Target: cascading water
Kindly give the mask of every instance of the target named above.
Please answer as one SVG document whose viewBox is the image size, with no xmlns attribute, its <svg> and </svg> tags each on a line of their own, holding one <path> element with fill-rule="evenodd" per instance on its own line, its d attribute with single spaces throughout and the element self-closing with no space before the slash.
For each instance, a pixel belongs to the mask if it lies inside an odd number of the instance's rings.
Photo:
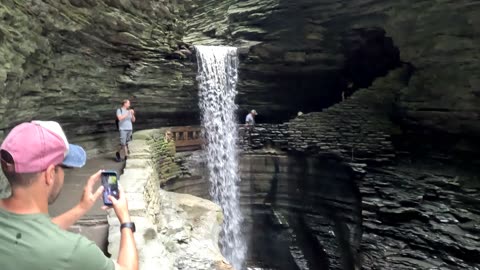
<svg viewBox="0 0 480 270">
<path fill-rule="evenodd" d="M 238 173 L 238 166 L 236 145 L 237 139 L 237 128 L 235 118 L 236 105 L 234 101 L 237 92 L 236 89 L 238 60 L 236 48 L 230 47 L 202 46 L 196 46 L 199 74 L 197 78 L 199 85 L 200 108 L 202 113 L 201 119 L 205 137 L 207 141 L 206 147 L 208 168 L 211 185 L 210 194 L 215 202 L 222 207 L 224 216 L 223 230 L 220 242 L 223 254 L 237 270 L 243 269 L 247 248 L 241 232 L 241 226 L 243 219 L 240 209 L 238 184 L 240 180 Z"/>
</svg>

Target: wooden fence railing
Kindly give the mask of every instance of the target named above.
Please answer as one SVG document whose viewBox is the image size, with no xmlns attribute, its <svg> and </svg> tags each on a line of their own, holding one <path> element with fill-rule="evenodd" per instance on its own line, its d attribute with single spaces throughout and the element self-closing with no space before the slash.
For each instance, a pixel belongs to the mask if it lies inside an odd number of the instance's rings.
<svg viewBox="0 0 480 270">
<path fill-rule="evenodd" d="M 172 138 L 175 142 L 176 150 L 181 152 L 182 151 L 190 151 L 200 149 L 204 143 L 204 141 L 201 135 L 201 127 L 185 126 L 180 126 L 178 127 L 173 127 L 169 128 Z"/>
</svg>

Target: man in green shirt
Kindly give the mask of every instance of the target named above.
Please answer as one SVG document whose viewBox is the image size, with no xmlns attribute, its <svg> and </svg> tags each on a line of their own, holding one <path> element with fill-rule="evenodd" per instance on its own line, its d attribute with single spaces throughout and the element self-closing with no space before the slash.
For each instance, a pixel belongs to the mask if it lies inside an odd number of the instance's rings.
<svg viewBox="0 0 480 270">
<path fill-rule="evenodd" d="M 100 178 L 101 170 L 90 177 L 84 189 L 83 195 L 78 205 L 65 213 L 52 219 L 48 214 L 48 205 L 54 202 L 62 188 L 64 180 L 64 169 L 83 166 L 86 161 L 86 153 L 80 146 L 69 144 L 63 131 L 58 123 L 51 121 L 34 121 L 16 126 L 5 139 L 0 148 L 1 167 L 11 186 L 11 196 L 0 201 L 0 270 L 7 270 L 107 270 L 138 270 L 138 256 L 133 235 L 134 225 L 130 220 L 126 198 L 121 188 L 119 199 L 109 197 L 112 202 L 115 212 L 121 223 L 121 240 L 119 256 L 116 262 L 106 257 L 96 245 L 81 235 L 65 231 L 92 207 L 103 191 L 103 186 L 93 192 L 93 186 Z"/>
</svg>

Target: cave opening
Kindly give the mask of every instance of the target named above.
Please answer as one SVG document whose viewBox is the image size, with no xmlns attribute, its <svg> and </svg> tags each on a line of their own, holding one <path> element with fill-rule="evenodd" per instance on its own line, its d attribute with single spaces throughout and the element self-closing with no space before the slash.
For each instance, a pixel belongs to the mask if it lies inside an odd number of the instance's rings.
<svg viewBox="0 0 480 270">
<path fill-rule="evenodd" d="M 392 38 L 387 36 L 385 31 L 380 28 L 360 28 L 346 32 L 342 41 L 342 45 L 345 57 L 345 63 L 341 72 L 340 91 L 345 92 L 345 97 L 349 96 L 359 89 L 370 87 L 375 79 L 386 75 L 391 70 L 399 67 L 402 63 L 400 57 L 400 50 L 395 45 Z"/>
<path fill-rule="evenodd" d="M 358 28 L 338 33 L 332 34 L 333 46 L 337 48 L 331 52 L 325 52 L 321 45 L 314 50 L 298 53 L 297 58 L 305 59 L 302 63 L 286 64 L 277 59 L 279 67 L 275 67 L 274 71 L 266 72 L 259 70 L 252 71 L 250 66 L 252 61 L 256 65 L 261 65 L 265 63 L 250 60 L 255 56 L 244 57 L 248 61 L 240 65 L 239 97 L 238 99 L 239 109 L 237 113 L 238 120 L 243 123 L 245 115 L 253 108 L 260 112 L 256 119 L 258 123 L 281 123 L 293 118 L 300 112 L 305 113 L 320 111 L 343 101 L 360 89 L 370 87 L 377 78 L 385 76 L 390 71 L 401 66 L 400 50 L 382 28 Z M 268 95 L 258 91 L 254 93 L 252 81 L 260 82 L 262 87 L 271 89 Z M 331 56 L 338 54 L 338 63 L 332 63 Z M 324 54 L 332 54 L 322 60 L 314 59 Z M 278 54 L 270 57 L 283 57 Z M 251 53 L 256 54 L 255 49 Z"/>
</svg>

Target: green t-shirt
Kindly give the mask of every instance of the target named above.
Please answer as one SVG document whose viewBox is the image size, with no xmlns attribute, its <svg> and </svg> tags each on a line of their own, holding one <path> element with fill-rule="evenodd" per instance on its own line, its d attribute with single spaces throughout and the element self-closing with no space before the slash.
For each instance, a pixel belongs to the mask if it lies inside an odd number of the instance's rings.
<svg viewBox="0 0 480 270">
<path fill-rule="evenodd" d="M 84 270 L 88 269 L 97 270 L 115 270 L 114 262 L 105 256 L 99 248 L 91 241 L 80 235 L 63 230 L 53 223 L 48 215 L 42 214 L 35 214 L 21 215 L 8 212 L 0 207 L 0 270 Z"/>
</svg>

